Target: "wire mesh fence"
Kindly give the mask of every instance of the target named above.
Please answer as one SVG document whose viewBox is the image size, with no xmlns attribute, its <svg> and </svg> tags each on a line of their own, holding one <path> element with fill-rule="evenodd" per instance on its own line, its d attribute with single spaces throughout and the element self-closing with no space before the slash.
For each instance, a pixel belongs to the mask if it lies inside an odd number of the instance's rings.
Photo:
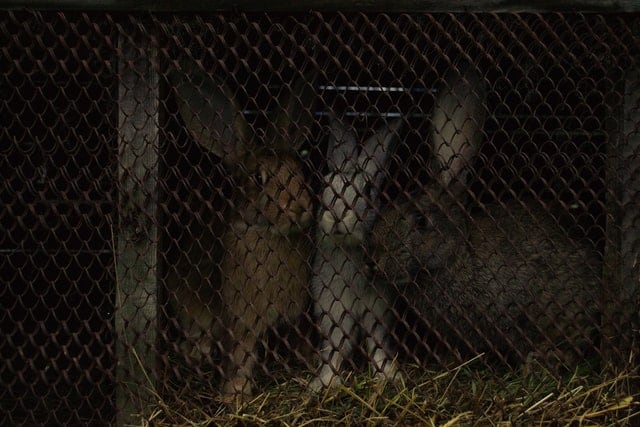
<svg viewBox="0 0 640 427">
<path fill-rule="evenodd" d="M 637 233 L 639 87 L 636 21 L 632 15 L 532 14 L 382 14 L 303 13 L 150 14 L 8 11 L 0 13 L 1 212 L 0 257 L 1 405 L 10 423 L 110 423 L 130 405 L 144 413 L 152 403 L 131 397 L 151 387 L 154 396 L 191 397 L 211 413 L 292 380 L 311 395 L 350 385 L 350 372 L 368 372 L 388 387 L 405 387 L 428 381 L 432 372 L 474 360 L 475 366 L 495 372 L 530 372 L 541 367 L 556 375 L 626 368 L 636 348 L 638 292 Z"/>
</svg>

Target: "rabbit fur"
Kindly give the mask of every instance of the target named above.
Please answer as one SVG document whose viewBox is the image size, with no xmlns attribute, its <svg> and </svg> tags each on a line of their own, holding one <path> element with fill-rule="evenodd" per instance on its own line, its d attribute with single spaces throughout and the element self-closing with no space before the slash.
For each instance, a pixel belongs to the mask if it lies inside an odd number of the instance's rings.
<svg viewBox="0 0 640 427">
<path fill-rule="evenodd" d="M 205 72 L 197 64 L 185 62 L 171 76 L 181 117 L 191 135 L 197 142 L 222 159 L 236 188 L 229 203 L 233 213 L 224 220 L 226 227 L 221 233 L 223 252 L 219 265 L 219 284 L 211 283 L 205 291 L 183 281 L 169 284 L 169 301 L 186 329 L 208 330 L 200 344 L 200 352 L 210 351 L 215 339 L 223 356 L 224 395 L 245 398 L 252 393 L 251 377 L 256 360 L 256 347 L 267 331 L 284 321 L 293 321 L 306 310 L 309 300 L 308 282 L 310 274 L 311 243 L 307 232 L 313 218 L 312 201 L 296 150 L 305 139 L 311 124 L 314 95 L 312 79 L 303 77 L 295 83 L 286 99 L 280 101 L 277 114 L 262 144 L 258 144 L 235 99 L 227 87 Z M 207 306 L 208 302 L 200 294 L 210 294 L 212 288 L 217 290 L 220 312 Z"/>
<path fill-rule="evenodd" d="M 373 229 L 370 241 L 377 287 L 397 290 L 407 305 L 414 310 L 432 332 L 452 351 L 466 350 L 476 353 L 492 350 L 506 360 L 506 354 L 515 352 L 522 360 L 539 359 L 551 368 L 570 365 L 582 356 L 587 344 L 594 346 L 594 325 L 598 325 L 597 294 L 599 285 L 600 261 L 591 248 L 571 240 L 550 214 L 539 204 L 517 202 L 488 206 L 470 219 L 465 212 L 466 174 L 479 146 L 484 120 L 484 85 L 480 76 L 468 69 L 463 75 L 448 78 L 449 87 L 439 93 L 432 116 L 431 141 L 433 150 L 432 181 L 412 200 L 398 200 L 382 211 Z"/>
<path fill-rule="evenodd" d="M 318 322 L 321 339 L 321 364 L 318 375 L 309 384 L 311 390 L 316 392 L 326 387 L 334 387 L 341 383 L 340 368 L 344 359 L 350 357 L 358 332 L 364 335 L 369 356 L 378 375 L 390 379 L 400 379 L 396 365 L 387 341 L 387 321 L 390 313 L 389 303 L 384 293 L 378 294 L 372 286 L 370 273 L 365 254 L 365 244 L 374 222 L 379 203 L 379 193 L 384 178 L 385 166 L 402 123 L 401 119 L 392 122 L 377 131 L 365 143 L 359 154 L 355 132 L 333 117 L 331 121 L 327 154 L 329 173 L 325 175 L 318 218 L 316 245 L 311 283 L 314 305 L 314 314 Z"/>
</svg>

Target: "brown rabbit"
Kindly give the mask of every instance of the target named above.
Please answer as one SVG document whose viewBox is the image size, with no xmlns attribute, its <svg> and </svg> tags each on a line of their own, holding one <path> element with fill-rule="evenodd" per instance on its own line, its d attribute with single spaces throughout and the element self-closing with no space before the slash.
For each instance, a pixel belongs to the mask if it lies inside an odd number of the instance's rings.
<svg viewBox="0 0 640 427">
<path fill-rule="evenodd" d="M 300 79 L 292 89 L 292 94 L 280 104 L 277 116 L 269 130 L 263 144 L 258 144 L 238 105 L 229 90 L 197 65 L 182 63 L 181 70 L 171 73 L 180 114 L 193 139 L 223 159 L 235 188 L 229 203 L 233 212 L 225 221 L 227 225 L 220 236 L 224 252 L 220 264 L 220 282 L 209 287 L 219 289 L 220 315 L 202 304 L 205 300 L 191 293 L 195 290 L 183 281 L 171 291 L 170 303 L 183 319 L 192 318 L 190 324 L 197 324 L 196 329 L 213 328 L 212 337 L 221 341 L 221 349 L 226 360 L 223 370 L 225 381 L 223 392 L 228 395 L 249 395 L 251 391 L 251 377 L 256 358 L 256 346 L 267 330 L 283 321 L 293 321 L 308 307 L 309 260 L 311 247 L 306 230 L 312 221 L 312 202 L 295 149 L 302 143 L 311 123 L 314 92 L 310 79 Z M 209 351 L 210 346 L 200 342 L 201 351 Z"/>
<path fill-rule="evenodd" d="M 465 212 L 466 177 L 467 167 L 474 159 L 480 142 L 485 114 L 483 79 L 470 69 L 461 76 L 454 76 L 436 100 L 432 121 L 431 143 L 433 148 L 432 181 L 411 201 L 397 201 L 381 213 L 372 233 L 371 245 L 378 278 L 377 285 L 386 289 L 396 287 L 411 309 L 415 310 L 431 331 L 453 350 L 494 351 L 503 357 L 512 353 L 523 359 L 533 356 L 552 368 L 570 365 L 580 357 L 587 346 L 594 346 L 594 326 L 598 324 L 597 298 L 599 281 L 600 261 L 592 249 L 570 239 L 548 212 L 538 205 L 515 202 L 487 207 L 470 218 Z"/>
</svg>

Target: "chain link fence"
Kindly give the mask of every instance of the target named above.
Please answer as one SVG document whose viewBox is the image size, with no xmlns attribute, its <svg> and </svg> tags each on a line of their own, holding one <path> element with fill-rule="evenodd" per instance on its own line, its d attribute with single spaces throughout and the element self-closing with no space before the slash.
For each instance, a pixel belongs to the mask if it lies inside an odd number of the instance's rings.
<svg viewBox="0 0 640 427">
<path fill-rule="evenodd" d="M 129 405 L 145 405 L 132 397 L 140 387 L 173 396 L 204 395 L 213 409 L 232 399 L 245 399 L 295 377 L 316 393 L 348 381 L 346 373 L 367 371 L 398 385 L 416 382 L 407 366 L 444 370 L 480 355 L 479 366 L 500 371 L 544 368 L 556 373 L 624 367 L 635 350 L 637 329 L 639 145 L 638 37 L 635 16 L 587 14 L 348 14 L 315 12 L 295 14 L 148 14 L 4 11 L 0 20 L 0 171 L 1 219 L 0 406 L 10 424 L 108 424 Z"/>
</svg>

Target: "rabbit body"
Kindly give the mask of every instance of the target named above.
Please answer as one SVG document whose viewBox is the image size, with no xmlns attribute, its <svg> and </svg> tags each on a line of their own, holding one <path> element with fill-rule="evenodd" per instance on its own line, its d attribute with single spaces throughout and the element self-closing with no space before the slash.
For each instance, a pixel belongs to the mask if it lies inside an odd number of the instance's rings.
<svg viewBox="0 0 640 427">
<path fill-rule="evenodd" d="M 575 364 L 588 344 L 594 346 L 595 327 L 598 323 L 597 299 L 600 262 L 593 250 L 569 239 L 550 214 L 541 207 L 529 206 L 514 203 L 507 206 L 490 206 L 486 212 L 473 216 L 468 227 L 462 218 L 452 219 L 434 205 L 419 214 L 394 209 L 383 211 L 372 235 L 373 259 L 379 273 L 377 286 L 387 289 L 397 289 L 405 303 L 414 310 L 438 338 L 457 351 L 476 352 L 495 351 L 503 357 L 516 353 L 522 360 L 532 356 L 542 359 L 550 367 Z M 416 226 L 415 214 L 428 216 L 429 227 Z"/>
<path fill-rule="evenodd" d="M 378 131 L 366 141 L 361 153 L 357 150 L 355 134 L 334 118 L 331 125 L 328 153 L 329 174 L 324 177 L 325 185 L 322 195 L 322 205 L 318 215 L 318 226 L 311 284 L 314 303 L 314 313 L 319 323 L 319 328 L 322 339 L 321 354 L 322 363 L 318 375 L 309 385 L 311 390 L 318 391 L 328 386 L 337 386 L 341 381 L 339 370 L 344 359 L 349 357 L 360 333 L 364 336 L 368 352 L 377 374 L 389 379 L 399 379 L 399 374 L 389 346 L 387 329 L 390 306 L 386 294 L 377 292 L 372 286 L 372 280 L 365 253 L 365 244 L 374 221 L 379 200 L 378 195 L 383 177 L 383 169 L 391 150 L 390 146 L 402 123 L 397 121 Z"/>
<path fill-rule="evenodd" d="M 169 305 L 172 309 L 172 313 L 184 338 L 179 345 L 181 352 L 191 360 L 198 363 L 203 363 L 209 361 L 215 346 L 212 331 L 216 320 L 221 314 L 220 309 L 222 302 L 219 291 L 220 275 L 219 261 L 214 261 L 201 254 L 194 258 L 194 251 L 190 251 L 193 256 L 185 257 L 187 259 L 178 261 L 167 274 L 165 281 Z"/>
<path fill-rule="evenodd" d="M 432 120 L 431 142 L 433 149 L 432 180 L 414 200 L 395 201 L 381 213 L 373 229 L 370 243 L 378 287 L 396 289 L 409 307 L 425 321 L 429 329 L 453 350 L 468 349 L 474 352 L 493 350 L 502 355 L 510 349 L 522 357 L 539 356 L 552 364 L 568 364 L 580 356 L 585 344 L 593 345 L 594 326 L 597 322 L 597 302 L 600 262 L 592 249 L 571 240 L 550 214 L 539 205 L 514 202 L 486 207 L 484 211 L 469 218 L 466 212 L 466 172 L 477 151 L 484 121 L 484 90 L 482 78 L 470 70 L 462 75 L 448 79 L 448 85 L 436 100 Z"/>
<path fill-rule="evenodd" d="M 312 219 L 311 198 L 304 186 L 300 165 L 285 153 L 280 153 L 277 157 L 263 158 L 265 162 L 273 161 L 271 165 L 266 165 L 269 171 L 278 171 L 279 176 L 273 178 L 273 182 L 266 182 L 260 192 L 264 197 L 258 196 L 250 200 L 261 200 L 261 207 L 253 219 L 239 216 L 222 238 L 225 252 L 221 262 L 222 278 L 221 294 L 223 307 L 221 322 L 214 330 L 214 336 L 223 337 L 222 350 L 228 356 L 225 365 L 226 382 L 223 393 L 231 395 L 238 394 L 246 396 L 251 394 L 251 375 L 256 359 L 256 346 L 267 331 L 284 322 L 292 323 L 307 309 L 309 301 L 309 283 L 312 246 L 307 231 Z M 254 207 L 248 205 L 238 210 L 249 216 Z M 272 190 L 264 191 L 270 186 Z"/>
<path fill-rule="evenodd" d="M 307 232 L 312 220 L 312 203 L 300 162 L 295 150 L 305 138 L 306 124 L 312 120 L 313 87 L 311 82 L 301 79 L 292 87 L 292 93 L 278 104 L 280 109 L 262 144 L 258 145 L 237 103 L 227 87 L 206 73 L 195 63 L 183 63 L 181 72 L 175 71 L 171 77 L 180 114 L 192 137 L 201 145 L 221 158 L 234 188 L 223 230 L 218 234 L 223 252 L 216 270 L 209 277 L 219 277 L 219 283 L 212 283 L 204 292 L 197 280 L 184 286 L 175 286 L 169 301 L 176 310 L 181 324 L 190 320 L 194 331 L 209 328 L 208 338 L 199 343 L 201 352 L 209 351 L 213 341 L 219 346 L 223 357 L 224 395 L 244 398 L 252 393 L 251 379 L 256 357 L 256 346 L 267 330 L 302 314 L 308 305 L 311 246 Z M 212 294 L 218 307 L 211 307 L 202 295 Z"/>
</svg>

